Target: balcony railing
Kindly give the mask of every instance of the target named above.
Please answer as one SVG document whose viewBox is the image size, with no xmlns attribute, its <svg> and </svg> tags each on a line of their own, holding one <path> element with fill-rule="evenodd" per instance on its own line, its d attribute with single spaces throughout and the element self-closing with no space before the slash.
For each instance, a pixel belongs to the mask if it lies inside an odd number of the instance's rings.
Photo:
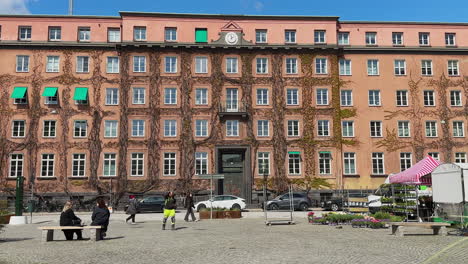
<svg viewBox="0 0 468 264">
<path fill-rule="evenodd" d="M 235 103 L 229 103 L 229 104 L 225 102 L 220 105 L 219 113 L 220 117 L 229 116 L 238 116 L 247 117 L 248 115 L 245 104 L 242 102 L 237 101 L 239 102 Z"/>
</svg>

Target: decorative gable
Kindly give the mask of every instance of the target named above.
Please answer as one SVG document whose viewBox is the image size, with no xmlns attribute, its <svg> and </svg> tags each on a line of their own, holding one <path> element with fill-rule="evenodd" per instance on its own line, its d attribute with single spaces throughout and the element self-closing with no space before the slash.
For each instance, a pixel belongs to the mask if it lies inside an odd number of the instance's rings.
<svg viewBox="0 0 468 264">
<path fill-rule="evenodd" d="M 233 21 L 231 21 L 229 22 L 221 28 L 222 33 L 223 32 L 227 31 L 234 32 L 242 32 L 242 28 L 236 23 Z"/>
</svg>

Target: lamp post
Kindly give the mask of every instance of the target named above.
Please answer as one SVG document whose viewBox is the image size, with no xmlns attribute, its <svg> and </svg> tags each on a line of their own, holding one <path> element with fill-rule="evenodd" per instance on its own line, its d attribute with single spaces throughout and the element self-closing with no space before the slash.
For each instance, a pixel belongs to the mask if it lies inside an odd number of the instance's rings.
<svg viewBox="0 0 468 264">
<path fill-rule="evenodd" d="M 267 200 L 267 176 L 268 176 L 266 172 L 266 165 L 263 161 L 261 165 L 261 166 L 263 177 L 263 196 L 264 200 L 263 203 L 263 207 L 264 211 L 266 210 Z"/>
<path fill-rule="evenodd" d="M 16 180 L 16 191 L 15 210 L 15 216 L 22 216 L 23 210 L 23 187 L 24 177 L 22 176 L 18 176 Z"/>
</svg>

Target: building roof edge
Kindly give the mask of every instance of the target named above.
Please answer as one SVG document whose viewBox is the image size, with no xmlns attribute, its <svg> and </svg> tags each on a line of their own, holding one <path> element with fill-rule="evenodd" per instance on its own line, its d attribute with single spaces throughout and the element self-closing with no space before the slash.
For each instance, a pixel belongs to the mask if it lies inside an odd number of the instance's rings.
<svg viewBox="0 0 468 264">
<path fill-rule="evenodd" d="M 426 22 L 410 21 L 339 21 L 340 24 L 395 24 L 422 25 L 452 25 L 467 26 L 468 22 L 430 22 L 424 21 Z"/>
<path fill-rule="evenodd" d="M 16 15 L 10 14 L 0 14 L 0 18 L 5 17 L 10 17 L 31 18 L 70 18 L 87 19 L 91 18 L 96 19 L 121 19 L 121 17 L 119 16 L 108 16 L 88 15 L 54 15 L 34 14 L 14 14 Z"/>
</svg>

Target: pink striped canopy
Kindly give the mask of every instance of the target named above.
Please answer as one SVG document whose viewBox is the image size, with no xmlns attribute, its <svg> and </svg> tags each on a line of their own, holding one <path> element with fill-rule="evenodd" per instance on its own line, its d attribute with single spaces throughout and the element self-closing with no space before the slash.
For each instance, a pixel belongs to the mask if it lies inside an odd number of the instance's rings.
<svg viewBox="0 0 468 264">
<path fill-rule="evenodd" d="M 431 177 L 422 177 L 429 174 L 437 167 L 442 163 L 435 159 L 430 156 L 428 156 L 417 163 L 411 167 L 397 174 L 390 176 L 390 183 L 399 183 L 417 185 L 431 185 Z"/>
</svg>

